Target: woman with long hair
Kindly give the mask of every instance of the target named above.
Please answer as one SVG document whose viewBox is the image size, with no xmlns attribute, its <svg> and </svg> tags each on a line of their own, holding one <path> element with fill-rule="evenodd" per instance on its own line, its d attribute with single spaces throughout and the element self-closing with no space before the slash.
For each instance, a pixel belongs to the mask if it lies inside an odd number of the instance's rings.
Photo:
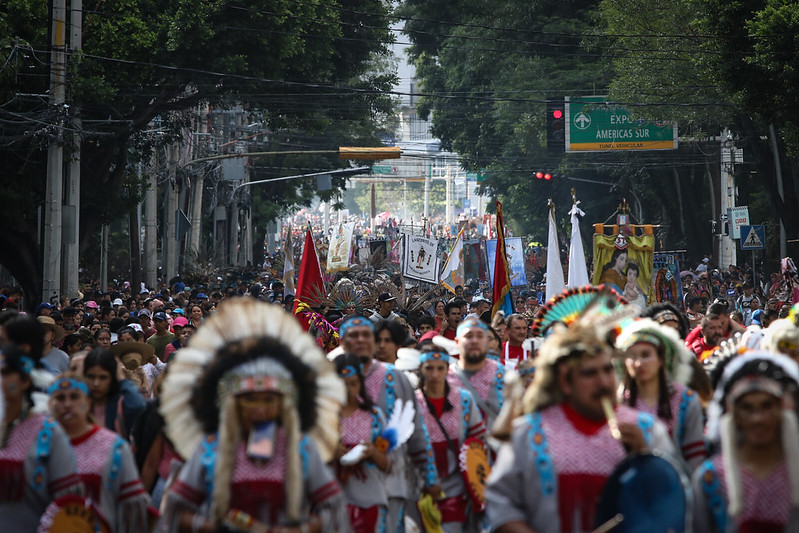
<svg viewBox="0 0 799 533">
<path fill-rule="evenodd" d="M 416 391 L 418 409 L 428 429 L 444 498 L 435 502 L 442 516 L 442 530 L 448 533 L 479 530 L 477 514 L 470 503 L 459 465 L 460 449 L 466 440 L 473 437 L 484 440 L 486 429 L 477 402 L 467 390 L 453 385 L 447 380 L 450 358 L 449 354 L 441 348 L 431 346 L 420 354 L 420 389 Z"/>
<path fill-rule="evenodd" d="M 69 440 L 63 429 L 54 421 L 47 418 L 34 403 L 34 379 L 41 386 L 46 385 L 42 380 L 51 375 L 35 360 L 15 346 L 7 345 L 2 348 L 0 367 L 4 413 L 0 432 L 0 519 L 10 531 L 29 533 L 37 531 L 41 517 L 50 503 L 62 497 L 73 495 L 82 496 L 83 488 L 78 475 Z"/>
<path fill-rule="evenodd" d="M 616 248 L 609 261 L 602 267 L 601 275 L 599 282 L 610 286 L 620 294 L 622 293 L 626 284 L 626 277 L 625 273 L 628 257 L 628 253 L 626 249 L 620 249 Z"/>
<path fill-rule="evenodd" d="M 354 354 L 343 354 L 335 359 L 336 370 L 347 388 L 347 401 L 342 408 L 340 425 L 341 439 L 336 456 L 338 460 L 358 444 L 366 445 L 366 451 L 357 463 L 350 465 L 337 465 L 338 477 L 344 491 L 350 523 L 356 533 L 379 532 L 384 531 L 388 499 L 385 489 L 385 473 L 389 467 L 389 462 L 386 454 L 375 446 L 376 439 L 380 436 L 385 424 L 384 414 L 371 400 L 365 389 L 364 380 L 359 359 Z"/>
<path fill-rule="evenodd" d="M 86 491 L 86 496 L 115 533 L 135 533 L 148 530 L 148 507 L 150 499 L 142 484 L 129 446 L 125 440 L 117 434 L 95 424 L 91 415 L 89 389 L 82 376 L 68 372 L 59 376 L 49 389 L 49 405 L 51 413 L 70 438 L 80 477 Z M 53 518 L 46 516 L 45 521 Z"/>
<path fill-rule="evenodd" d="M 693 472 L 705 460 L 706 452 L 703 436 L 704 422 L 699 395 L 686 386 L 692 377 L 691 356 L 673 328 L 661 325 L 651 319 L 642 318 L 623 328 L 616 342 L 616 347 L 624 353 L 624 374 L 620 401 L 630 406 L 659 418 L 667 427 L 677 450 Z"/>
<path fill-rule="evenodd" d="M 130 430 L 145 406 L 145 401 L 139 393 L 137 385 L 125 377 L 123 366 L 108 349 L 101 348 L 94 348 L 87 355 L 83 363 L 83 375 L 89 388 L 93 418 L 98 425 L 115 432 L 124 438 L 128 440 Z"/>
</svg>

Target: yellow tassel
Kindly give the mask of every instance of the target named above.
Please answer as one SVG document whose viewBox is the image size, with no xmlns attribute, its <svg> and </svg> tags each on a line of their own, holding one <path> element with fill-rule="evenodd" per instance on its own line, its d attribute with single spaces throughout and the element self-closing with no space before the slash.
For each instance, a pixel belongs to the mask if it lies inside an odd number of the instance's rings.
<svg viewBox="0 0 799 533">
<path fill-rule="evenodd" d="M 418 507 L 425 531 L 428 533 L 444 533 L 441 526 L 442 522 L 442 516 L 431 495 L 427 494 L 418 500 Z"/>
</svg>

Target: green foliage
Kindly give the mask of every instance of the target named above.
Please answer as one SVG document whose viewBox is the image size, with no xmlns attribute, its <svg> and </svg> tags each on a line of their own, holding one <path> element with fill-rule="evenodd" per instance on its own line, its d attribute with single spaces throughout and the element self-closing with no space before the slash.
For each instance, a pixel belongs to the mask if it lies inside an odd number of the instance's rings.
<svg viewBox="0 0 799 533">
<path fill-rule="evenodd" d="M 351 144 L 372 139 L 378 121 L 392 108 L 392 100 L 384 94 L 394 83 L 394 75 L 384 69 L 391 39 L 389 6 L 380 0 L 355 0 L 343 6 L 332 0 L 247 0 L 105 0 L 96 7 L 84 1 L 82 52 L 70 57 L 67 76 L 68 109 L 49 109 L 44 95 L 48 89 L 48 14 L 45 3 L 33 0 L 5 0 L 0 6 L 0 164 L 8 170 L 0 180 L 4 193 L 21 200 L 0 218 L 4 228 L 13 227 L 27 247 L 31 265 L 37 263 L 36 213 L 44 192 L 46 148 L 57 131 L 55 125 L 64 120 L 67 141 L 74 132 L 82 137 L 81 241 L 85 249 L 101 222 L 124 216 L 141 194 L 131 176 L 136 157 L 148 160 L 152 150 L 179 139 L 189 115 L 181 113 L 204 101 L 217 108 L 239 104 L 258 111 L 266 128 Z M 310 185 L 283 185 L 279 192 L 288 196 L 275 202 L 283 208 L 308 201 Z M 79 106 L 84 126 L 75 128 L 73 112 Z M 157 118 L 159 135 L 144 133 Z M 268 217 L 281 210 L 263 208 L 258 215 Z M 325 161 L 334 169 L 340 162 Z M 321 162 L 298 162 L 298 166 Z M 279 149 L 298 148 L 283 144 Z"/>
</svg>

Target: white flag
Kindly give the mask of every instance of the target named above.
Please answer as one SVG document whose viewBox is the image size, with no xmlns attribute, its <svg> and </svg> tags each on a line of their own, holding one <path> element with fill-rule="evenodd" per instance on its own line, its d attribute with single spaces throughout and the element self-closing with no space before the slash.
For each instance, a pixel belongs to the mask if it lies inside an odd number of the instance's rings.
<svg viewBox="0 0 799 533">
<path fill-rule="evenodd" d="M 558 240 L 554 215 L 554 208 L 550 208 L 549 221 L 549 228 L 547 258 L 546 291 L 546 301 L 548 301 L 553 297 L 561 293 L 565 287 L 562 265 L 560 259 L 560 249 Z"/>
<path fill-rule="evenodd" d="M 293 252 L 292 229 L 290 224 L 287 229 L 287 234 L 283 249 L 284 257 L 283 282 L 284 286 L 284 296 L 293 295 L 295 294 L 294 278 L 295 274 L 293 262 L 294 262 Z"/>
<path fill-rule="evenodd" d="M 465 279 L 463 257 L 463 227 L 458 235 L 445 264 L 440 276 L 442 285 L 453 293 L 455 293 L 455 287 L 459 285 L 463 286 Z"/>
<path fill-rule="evenodd" d="M 572 207 L 569 213 L 572 226 L 569 260 L 568 275 L 568 287 L 576 287 L 588 285 L 589 281 L 587 268 L 581 236 L 579 224 L 580 217 L 586 214 L 578 207 L 579 201 L 577 201 Z"/>
</svg>

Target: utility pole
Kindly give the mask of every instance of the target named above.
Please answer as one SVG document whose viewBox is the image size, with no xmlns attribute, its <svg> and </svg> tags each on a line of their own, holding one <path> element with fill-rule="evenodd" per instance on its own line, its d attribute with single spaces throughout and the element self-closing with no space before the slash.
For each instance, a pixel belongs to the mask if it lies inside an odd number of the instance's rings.
<svg viewBox="0 0 799 533">
<path fill-rule="evenodd" d="M 202 202 L 204 186 L 204 174 L 201 172 L 196 175 L 193 180 L 193 184 L 191 206 L 191 225 L 188 249 L 189 254 L 199 255 L 202 226 Z M 197 133 L 195 137 L 195 151 L 194 158 L 198 158 L 200 150 L 196 146 L 207 141 L 208 129 L 208 104 L 202 104 L 198 110 L 198 116 Z"/>
<path fill-rule="evenodd" d="M 78 297 L 79 285 L 79 247 L 80 225 L 81 138 L 82 122 L 79 106 L 73 105 L 71 109 L 73 120 L 72 144 L 64 202 L 64 226 L 62 234 L 64 254 L 63 273 L 63 293 L 70 299 Z M 73 63 L 82 46 L 82 0 L 72 0 L 70 18 L 70 53 Z"/>
<path fill-rule="evenodd" d="M 157 184 L 157 157 L 154 152 L 147 169 L 148 183 L 144 201 L 144 279 L 145 285 L 149 288 L 155 288 L 157 281 Z M 131 290 L 136 294 L 140 291 L 140 287 L 136 287 Z"/>
<path fill-rule="evenodd" d="M 733 169 L 735 160 L 734 149 L 734 142 L 730 130 L 725 128 L 721 135 L 721 165 L 720 212 L 722 221 L 727 220 L 727 234 L 721 233 L 719 249 L 719 265 L 723 267 L 732 264 L 737 264 L 737 255 L 736 244 L 733 238 L 733 225 L 734 221 L 729 218 L 729 210 L 735 206 L 735 187 Z"/>
<path fill-rule="evenodd" d="M 166 198 L 164 216 L 164 226 L 165 230 L 162 238 L 163 270 L 164 279 L 167 281 L 176 275 L 177 248 L 178 244 L 176 236 L 176 216 L 178 200 L 178 195 L 176 177 L 178 150 L 176 145 L 172 144 L 167 149 L 167 180 L 165 180 L 165 190 Z"/>
<path fill-rule="evenodd" d="M 46 191 L 44 215 L 43 270 L 43 285 L 42 300 L 49 301 L 54 297 L 60 297 L 61 289 L 61 265 L 63 170 L 63 121 L 65 98 L 65 36 L 66 0 L 53 0 L 51 20 L 50 85 L 50 110 L 58 117 L 55 131 L 48 150 Z"/>
</svg>

